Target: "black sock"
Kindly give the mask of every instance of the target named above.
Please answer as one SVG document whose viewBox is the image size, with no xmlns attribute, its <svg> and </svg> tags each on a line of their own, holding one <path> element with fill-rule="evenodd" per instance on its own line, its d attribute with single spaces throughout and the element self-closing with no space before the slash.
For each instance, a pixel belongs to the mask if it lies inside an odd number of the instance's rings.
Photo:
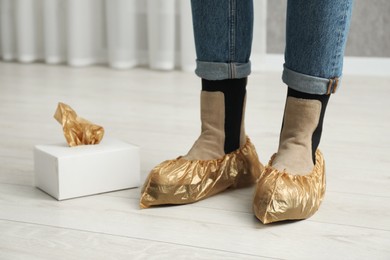
<svg viewBox="0 0 390 260">
<path fill-rule="evenodd" d="M 315 164 L 316 160 L 315 155 L 315 153 L 319 145 L 321 137 L 323 125 L 323 122 L 326 109 L 330 96 L 331 95 L 322 95 L 310 94 L 298 91 L 293 89 L 289 87 L 288 90 L 287 96 L 304 99 L 318 100 L 322 103 L 320 117 L 318 125 L 314 132 L 312 136 L 312 153 L 313 163 Z"/>
<path fill-rule="evenodd" d="M 231 79 L 211 81 L 211 80 L 202 79 L 202 90 L 212 92 L 219 91 L 224 94 L 225 110 L 225 123 L 224 127 L 225 133 L 225 138 L 224 151 L 226 154 L 231 152 L 240 148 L 240 135 L 242 118 L 244 101 L 246 90 L 247 78 L 243 78 L 241 79 Z"/>
</svg>

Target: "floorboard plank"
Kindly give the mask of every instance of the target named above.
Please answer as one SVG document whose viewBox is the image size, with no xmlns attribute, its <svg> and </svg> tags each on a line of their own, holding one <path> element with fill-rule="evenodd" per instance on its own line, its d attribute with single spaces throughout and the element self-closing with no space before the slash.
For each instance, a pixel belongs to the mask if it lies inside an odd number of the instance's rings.
<svg viewBox="0 0 390 260">
<path fill-rule="evenodd" d="M 0 208 L 0 219 L 16 221 L 113 235 L 137 238 L 203 248 L 209 248 L 241 254 L 246 254 L 278 258 L 293 258 L 297 259 L 317 255 L 325 258 L 330 258 L 328 248 L 332 248 L 332 253 L 343 258 L 355 255 L 362 257 L 386 258 L 390 252 L 387 246 L 390 242 L 390 231 L 386 231 L 345 225 L 340 225 L 310 221 L 304 221 L 272 225 L 263 225 L 251 214 L 245 212 L 223 211 L 211 208 L 199 208 L 189 205 L 142 210 L 138 209 L 138 200 L 106 196 L 92 196 L 58 202 L 38 190 L 31 187 L 10 185 L 1 185 Z M 306 248 L 310 251 L 293 251 L 294 248 Z M 278 252 L 274 251 L 277 244 Z"/>
<path fill-rule="evenodd" d="M 153 241 L 89 232 L 32 224 L 0 220 L 0 229 L 3 233 L 0 237 L 0 259 L 61 259 L 167 259 L 174 255 L 180 256 L 183 259 L 270 259 L 261 257 L 213 250 Z"/>
</svg>

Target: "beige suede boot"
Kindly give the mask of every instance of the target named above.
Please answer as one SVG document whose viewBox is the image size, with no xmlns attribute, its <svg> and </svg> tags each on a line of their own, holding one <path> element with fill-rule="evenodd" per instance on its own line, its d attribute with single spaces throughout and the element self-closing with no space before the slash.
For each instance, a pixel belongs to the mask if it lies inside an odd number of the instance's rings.
<svg viewBox="0 0 390 260">
<path fill-rule="evenodd" d="M 225 138 L 225 108 L 224 93 L 220 92 L 215 92 L 201 91 L 201 134 L 188 153 L 183 158 L 187 160 L 210 160 L 222 158 L 225 154 L 224 148 Z M 244 112 L 242 117 L 239 141 L 239 148 L 244 147 L 246 140 L 244 122 Z M 245 98 L 244 99 L 244 108 L 245 106 Z"/>
<path fill-rule="evenodd" d="M 263 167 L 259 161 L 255 148 L 245 134 L 244 122 L 245 92 L 246 78 L 245 82 L 241 80 L 230 80 L 213 82 L 203 81 L 203 89 L 201 93 L 201 134 L 187 154 L 176 159 L 163 162 L 155 167 L 150 173 L 143 187 L 140 202 L 142 209 L 155 205 L 170 204 L 182 204 L 195 202 L 213 195 L 229 188 L 245 187 L 254 184 L 259 176 Z"/>
<path fill-rule="evenodd" d="M 312 136 L 319 122 L 321 110 L 321 102 L 317 100 L 300 99 L 293 97 L 287 97 L 283 126 L 280 138 L 278 151 L 274 159 L 272 166 L 279 171 L 297 175 L 305 175 L 310 173 L 314 166 L 312 154 Z"/>
</svg>

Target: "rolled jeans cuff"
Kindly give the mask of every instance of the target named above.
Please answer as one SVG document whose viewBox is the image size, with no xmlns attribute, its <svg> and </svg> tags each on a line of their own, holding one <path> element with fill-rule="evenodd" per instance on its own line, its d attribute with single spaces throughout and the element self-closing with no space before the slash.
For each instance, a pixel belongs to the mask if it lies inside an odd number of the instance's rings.
<svg viewBox="0 0 390 260">
<path fill-rule="evenodd" d="M 250 61 L 246 63 L 233 63 L 213 62 L 209 62 L 201 61 L 197 60 L 197 66 L 195 71 L 196 75 L 204 79 L 209 80 L 218 80 L 233 79 L 244 78 L 248 76 L 251 72 L 251 65 Z"/>
<path fill-rule="evenodd" d="M 294 71 L 289 69 L 284 65 L 284 68 L 282 78 L 283 82 L 289 87 L 295 90 L 306 93 L 311 94 L 324 95 L 328 95 L 332 93 L 335 93 L 337 89 L 339 89 L 341 82 L 341 77 L 330 78 L 330 79 L 312 76 L 300 73 Z"/>
</svg>

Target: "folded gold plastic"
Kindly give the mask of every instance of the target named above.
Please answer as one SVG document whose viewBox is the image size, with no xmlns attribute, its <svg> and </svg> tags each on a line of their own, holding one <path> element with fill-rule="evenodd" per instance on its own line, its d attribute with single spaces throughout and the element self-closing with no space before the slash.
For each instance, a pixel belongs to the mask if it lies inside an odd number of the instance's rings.
<svg viewBox="0 0 390 260">
<path fill-rule="evenodd" d="M 63 129 L 64 135 L 69 146 L 85 145 L 94 144 L 98 144 L 102 140 L 104 133 L 104 129 L 100 126 L 92 123 L 82 118 L 77 116 L 76 112 L 69 106 L 65 104 L 60 102 L 55 113 L 54 118 L 62 125 Z"/>
<path fill-rule="evenodd" d="M 312 172 L 307 175 L 292 175 L 285 172 L 281 172 L 272 167 L 272 164 L 276 154 L 273 155 L 269 163 L 259 178 L 254 195 L 253 208 L 256 217 L 265 224 L 279 221 L 305 219 L 313 215 L 319 208 L 324 196 L 326 187 L 325 172 L 325 163 L 321 152 L 317 149 L 316 154 L 316 162 Z"/>
<path fill-rule="evenodd" d="M 239 188 L 249 186 L 255 183 L 264 167 L 259 161 L 255 148 L 247 137 L 246 144 L 241 148 L 224 156 L 223 158 L 214 160 L 186 160 L 180 157 L 174 160 L 167 160 L 156 166 L 149 174 L 142 189 L 140 203 L 140 208 L 147 208 L 154 205 L 173 204 L 183 204 L 192 203 L 204 199 L 229 188 Z"/>
</svg>

